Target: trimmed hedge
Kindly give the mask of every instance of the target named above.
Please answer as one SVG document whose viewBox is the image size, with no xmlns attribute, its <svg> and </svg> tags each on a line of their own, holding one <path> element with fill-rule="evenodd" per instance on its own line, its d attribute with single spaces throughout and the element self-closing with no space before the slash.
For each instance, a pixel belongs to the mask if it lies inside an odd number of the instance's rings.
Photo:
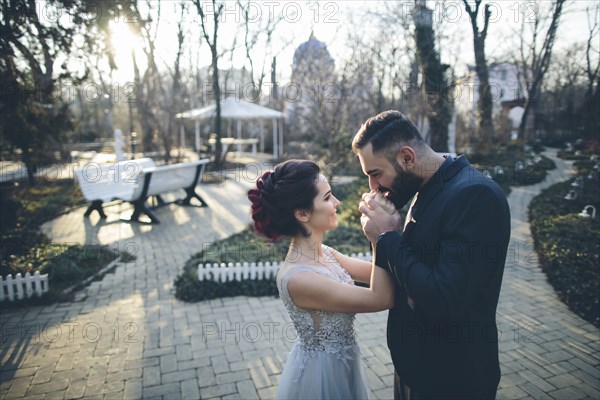
<svg viewBox="0 0 600 400">
<path fill-rule="evenodd" d="M 49 291 L 40 298 L 35 297 L 14 302 L 3 302 L 1 307 L 20 307 L 70 299 L 71 295 L 63 295 L 62 291 L 72 286 L 76 286 L 86 279 L 94 275 L 119 256 L 123 262 L 133 261 L 136 257 L 126 252 L 120 252 L 106 246 L 94 245 L 72 245 L 51 243 L 49 238 L 39 231 L 39 227 L 45 222 L 51 220 L 73 208 L 84 204 L 83 197 L 71 178 L 61 180 L 41 180 L 33 187 L 4 186 L 2 199 L 3 213 L 8 209 L 14 215 L 12 219 L 2 219 L 1 233 L 2 249 L 0 260 L 0 275 L 33 273 L 38 270 L 41 274 L 49 273 Z"/>
<path fill-rule="evenodd" d="M 544 156 L 540 156 L 541 160 L 537 163 L 532 165 L 527 165 L 526 162 L 529 158 L 529 155 L 523 152 L 515 151 L 513 152 L 508 149 L 500 149 L 494 153 L 484 158 L 476 155 L 470 160 L 474 167 L 481 171 L 488 170 L 493 177 L 494 181 L 503 189 L 507 196 L 510 192 L 510 186 L 522 186 L 531 185 L 542 181 L 546 178 L 547 171 L 556 168 L 555 163 L 551 160 Z M 501 166 L 504 171 L 504 175 L 495 175 L 494 170 L 495 166 Z M 524 163 L 524 169 L 519 170 L 514 167 L 519 160 Z"/>
<path fill-rule="evenodd" d="M 285 239 L 272 243 L 261 237 L 255 235 L 252 226 L 248 226 L 246 229 L 225 239 L 213 243 L 194 255 L 186 262 L 183 272 L 175 280 L 175 295 L 178 299 L 191 302 L 242 295 L 253 296 L 278 296 L 275 280 L 249 280 L 241 282 L 230 282 L 220 283 L 209 281 L 198 281 L 197 274 L 197 264 L 216 263 L 259 262 L 279 262 L 284 260 L 288 252 L 289 240 Z M 327 232 L 325 238 L 325 243 L 346 254 L 365 252 L 369 251 L 369 244 L 362 232 L 359 219 L 355 221 L 358 213 L 357 205 L 363 192 L 368 191 L 366 180 L 360 178 L 350 183 L 341 185 L 334 185 L 332 189 L 333 194 L 342 202 L 338 210 L 340 223 L 337 229 Z"/>
<path fill-rule="evenodd" d="M 196 272 L 192 269 L 186 269 L 175 281 L 175 286 L 176 290 L 175 295 L 179 300 L 190 302 L 196 302 L 200 301 L 226 297 L 233 297 L 241 295 L 258 297 L 267 296 L 278 297 L 278 291 L 274 279 L 236 281 L 222 283 L 208 280 L 202 281 L 198 281 Z"/>
<path fill-rule="evenodd" d="M 240 282 L 215 282 L 208 280 L 198 281 L 197 268 L 199 264 L 256 262 L 260 261 L 279 262 L 284 260 L 288 252 L 289 240 L 282 240 L 272 243 L 254 234 L 253 228 L 249 226 L 241 232 L 233 235 L 228 238 L 215 242 L 193 256 L 186 262 L 183 272 L 175 279 L 175 297 L 183 301 L 193 302 L 223 297 L 231 297 L 240 295 L 253 296 L 277 296 L 278 292 L 273 279 L 263 280 L 248 280 Z M 369 251 L 369 243 L 365 238 L 359 225 L 354 227 L 342 221 L 338 228 L 326 234 L 325 243 L 346 254 Z"/>
<path fill-rule="evenodd" d="M 0 226 L 2 249 L 0 256 L 0 275 L 30 272 L 46 261 L 48 256 L 56 256 L 56 245 L 51 245 L 49 239 L 38 230 L 42 224 L 55 218 L 71 208 L 85 204 L 82 195 L 72 179 L 63 179 L 61 180 L 40 180 L 34 187 L 4 186 L 2 196 L 2 216 Z"/>
<path fill-rule="evenodd" d="M 33 305 L 43 305 L 58 301 L 66 301 L 72 299 L 74 293 L 63 293 L 67 288 L 74 287 L 80 289 L 85 286 L 82 282 L 98 273 L 110 263 L 120 256 L 123 263 L 133 261 L 137 258 L 124 250 L 120 252 L 103 245 L 74 245 L 50 244 L 43 247 L 44 251 L 50 252 L 43 256 L 44 261 L 34 268 L 29 262 L 29 272 L 39 271 L 42 275 L 48 273 L 49 291 L 41 297 L 34 297 L 13 302 L 4 301 L 2 307 L 21 307 Z M 32 249 L 31 253 L 23 258 L 34 259 L 36 249 Z M 95 278 L 100 279 L 104 274 L 112 271 L 103 271 L 102 275 Z"/>
<path fill-rule="evenodd" d="M 242 295 L 253 296 L 278 296 L 274 280 L 234 282 L 219 283 L 205 280 L 197 281 L 197 266 L 201 263 L 211 263 L 264 262 L 279 262 L 286 258 L 290 240 L 283 240 L 273 243 L 254 235 L 253 229 L 249 227 L 243 231 L 223 240 L 213 243 L 194 255 L 186 262 L 183 272 L 175 279 L 175 295 L 178 299 L 192 302 L 216 298 Z M 338 211 L 340 224 L 337 229 L 327 232 L 324 241 L 328 245 L 345 254 L 364 252 L 369 251 L 369 244 L 362 231 L 358 206 L 362 193 L 369 191 L 367 179 L 363 176 L 350 183 L 337 185 L 332 182 L 332 192 L 341 202 Z M 529 155 L 511 148 L 497 151 L 485 159 L 477 156 L 473 157 L 482 165 L 474 164 L 478 169 L 492 169 L 497 165 L 503 165 L 505 174 L 496 178 L 496 182 L 509 194 L 511 185 L 524 185 L 539 182 L 545 178 L 547 169 L 555 168 L 553 161 L 543 157 L 541 162 L 516 172 L 513 165 L 519 160 L 526 160 Z"/>
<path fill-rule="evenodd" d="M 561 300 L 574 312 L 586 320 L 600 327 L 600 215 L 593 219 L 586 219 L 577 215 L 587 205 L 593 205 L 600 211 L 600 183 L 597 177 L 593 180 L 587 180 L 586 168 L 580 168 L 579 173 L 584 179 L 584 187 L 575 200 L 565 200 L 564 197 L 572 188 L 571 184 L 575 179 L 556 184 L 545 190 L 531 202 L 529 212 L 532 234 L 542 269 Z"/>
</svg>

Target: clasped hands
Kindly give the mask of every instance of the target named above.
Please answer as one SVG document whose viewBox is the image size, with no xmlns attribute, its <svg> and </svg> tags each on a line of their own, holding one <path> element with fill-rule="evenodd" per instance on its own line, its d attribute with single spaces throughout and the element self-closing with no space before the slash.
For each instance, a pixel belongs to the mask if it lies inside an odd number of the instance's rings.
<svg viewBox="0 0 600 400">
<path fill-rule="evenodd" d="M 379 236 L 383 233 L 391 231 L 399 231 L 404 218 L 391 201 L 384 197 L 382 193 L 378 191 L 372 191 L 362 195 L 362 199 L 359 205 L 359 210 L 362 214 L 361 219 L 361 223 L 364 233 L 371 243 L 375 244 Z"/>
</svg>

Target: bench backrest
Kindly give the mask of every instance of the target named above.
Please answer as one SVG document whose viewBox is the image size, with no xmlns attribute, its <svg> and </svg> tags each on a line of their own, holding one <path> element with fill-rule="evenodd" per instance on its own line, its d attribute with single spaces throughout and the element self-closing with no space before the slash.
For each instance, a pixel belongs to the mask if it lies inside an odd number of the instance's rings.
<svg viewBox="0 0 600 400">
<path fill-rule="evenodd" d="M 178 189 L 188 188 L 197 183 L 203 174 L 205 166 L 209 163 L 209 158 L 196 161 L 149 168 L 145 168 L 141 173 L 139 177 L 139 181 L 134 194 L 134 198 L 139 198 L 140 195 L 151 196 Z M 147 191 L 144 194 L 144 186 L 147 179 L 149 179 Z M 145 177 L 151 175 L 149 178 Z"/>
<path fill-rule="evenodd" d="M 135 199 L 134 194 L 138 185 L 144 181 L 140 182 L 140 174 L 143 169 L 151 168 L 155 166 L 154 161 L 149 158 L 144 158 L 140 159 L 128 160 L 111 164 L 101 165 L 94 163 L 88 163 L 82 168 L 75 170 L 75 175 L 85 198 L 89 201 L 100 200 L 104 202 L 119 199 L 130 201 Z"/>
</svg>

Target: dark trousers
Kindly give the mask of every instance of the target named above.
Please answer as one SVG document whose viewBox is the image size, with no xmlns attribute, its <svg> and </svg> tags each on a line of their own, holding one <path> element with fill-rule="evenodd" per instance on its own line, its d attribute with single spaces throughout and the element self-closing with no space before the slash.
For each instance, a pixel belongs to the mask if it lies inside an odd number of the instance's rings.
<svg viewBox="0 0 600 400">
<path fill-rule="evenodd" d="M 436 392 L 434 388 L 431 388 L 432 392 L 423 393 L 417 391 L 405 384 L 396 372 L 394 370 L 394 400 L 422 400 L 445 399 L 472 399 L 493 400 L 496 396 L 496 388 L 485 390 L 475 390 L 476 393 L 471 393 L 453 394 Z"/>
<path fill-rule="evenodd" d="M 420 398 L 417 393 L 413 390 L 408 385 L 404 384 L 398 374 L 394 370 L 394 400 L 419 400 Z"/>
</svg>

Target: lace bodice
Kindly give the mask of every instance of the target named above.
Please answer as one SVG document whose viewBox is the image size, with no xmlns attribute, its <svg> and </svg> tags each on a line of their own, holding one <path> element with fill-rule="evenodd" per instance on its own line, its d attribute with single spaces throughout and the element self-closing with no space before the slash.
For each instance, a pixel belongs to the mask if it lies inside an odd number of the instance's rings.
<svg viewBox="0 0 600 400">
<path fill-rule="evenodd" d="M 354 285 L 354 282 L 346 270 L 331 256 L 327 265 L 315 265 L 295 264 L 284 266 L 277 278 L 277 284 L 280 296 L 298 333 L 298 344 L 304 353 L 305 363 L 318 352 L 324 352 L 335 354 L 337 358 L 346 362 L 353 359 L 353 349 L 356 344 L 354 326 L 354 320 L 355 314 L 330 312 L 319 310 L 303 310 L 296 306 L 290 297 L 287 286 L 289 281 L 296 275 L 303 272 L 313 272 L 345 284 Z M 297 379 L 301 377 L 304 368 L 301 366 Z"/>
</svg>

